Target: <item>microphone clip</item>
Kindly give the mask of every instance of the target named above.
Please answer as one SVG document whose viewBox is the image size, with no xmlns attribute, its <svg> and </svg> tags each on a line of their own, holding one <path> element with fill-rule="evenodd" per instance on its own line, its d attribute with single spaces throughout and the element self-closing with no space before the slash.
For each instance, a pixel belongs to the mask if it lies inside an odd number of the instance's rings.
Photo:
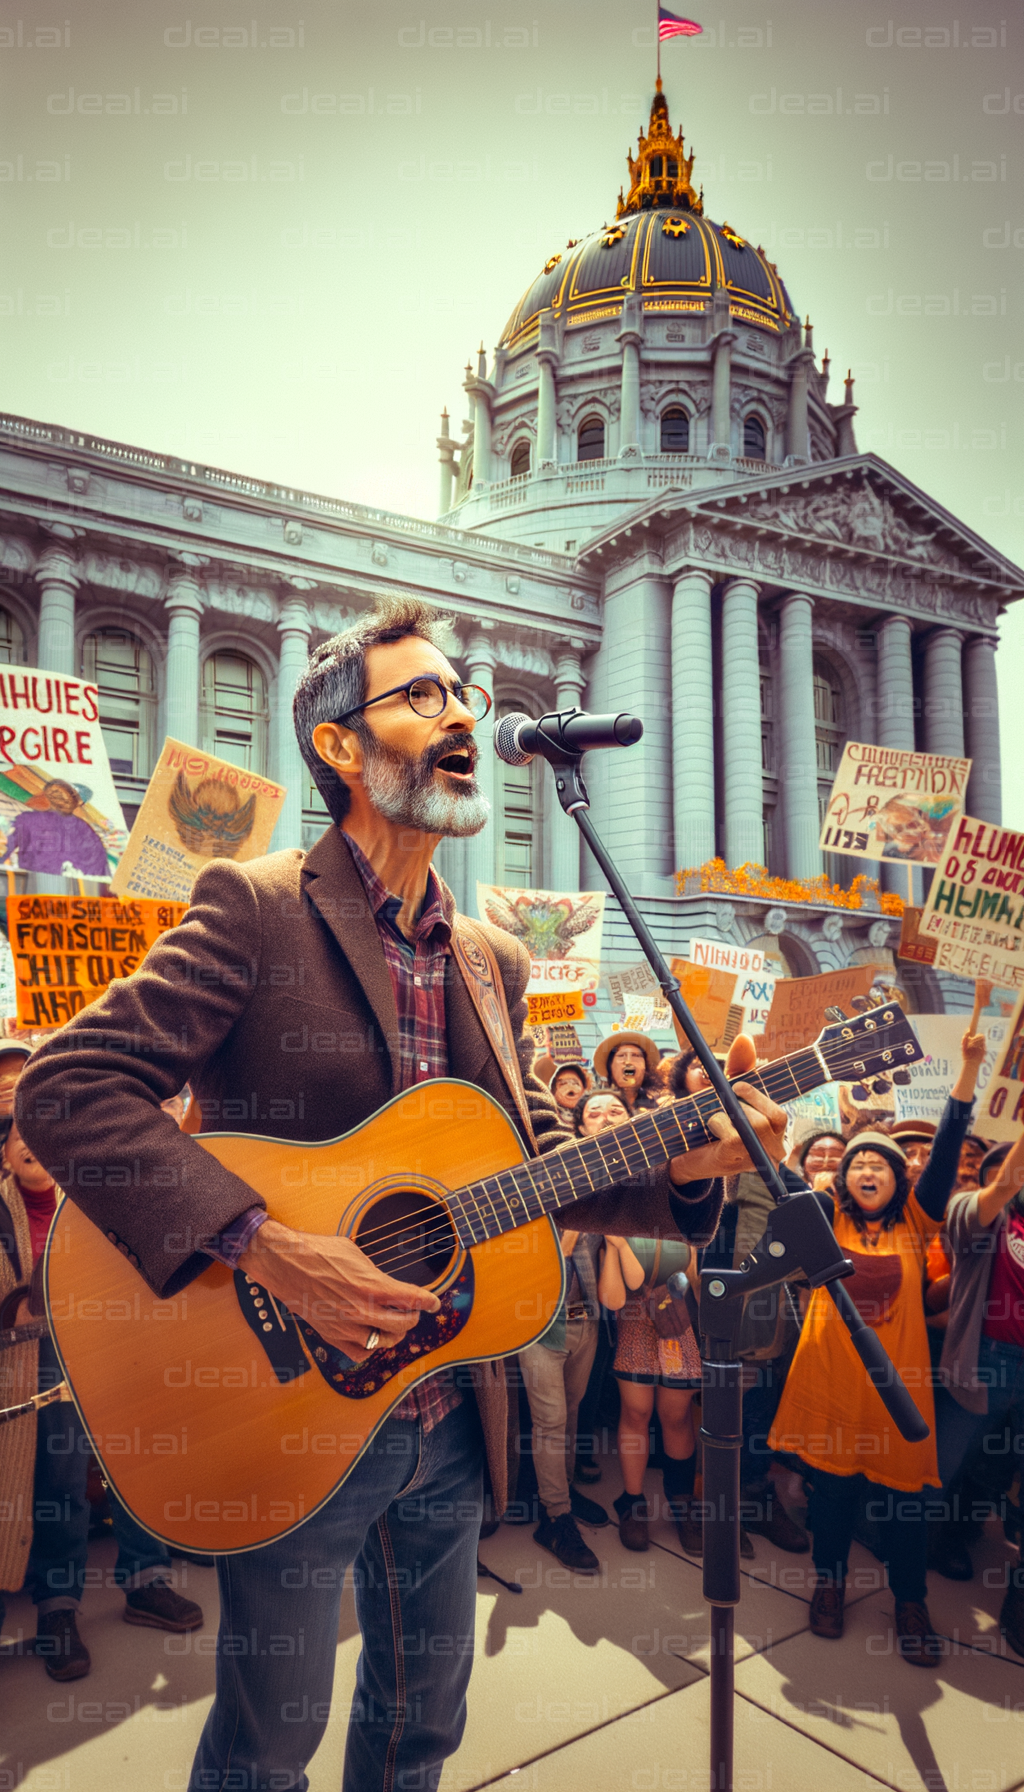
<svg viewBox="0 0 1024 1792">
<path fill-rule="evenodd" d="M 564 812 L 571 817 L 577 810 L 589 810 L 589 795 L 582 774 L 582 752 L 571 751 L 545 724 L 549 718 L 544 716 L 537 724 L 537 732 L 543 735 L 545 743 L 543 756 L 552 767 L 557 797 Z M 559 718 L 554 714 L 550 719 L 557 724 Z"/>
</svg>

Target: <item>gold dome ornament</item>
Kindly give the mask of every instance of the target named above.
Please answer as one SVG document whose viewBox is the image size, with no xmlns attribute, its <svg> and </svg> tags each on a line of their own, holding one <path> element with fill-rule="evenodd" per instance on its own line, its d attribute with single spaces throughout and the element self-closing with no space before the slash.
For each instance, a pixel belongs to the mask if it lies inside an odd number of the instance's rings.
<svg viewBox="0 0 1024 1792">
<path fill-rule="evenodd" d="M 548 274 L 561 262 L 562 258 L 561 253 L 556 253 L 550 257 L 544 265 L 543 273 Z"/>
<path fill-rule="evenodd" d="M 673 135 L 666 101 L 659 77 L 651 110 L 648 133 L 638 135 L 637 156 L 626 153 L 631 185 L 624 200 L 620 191 L 616 213 L 617 219 L 632 213 L 659 208 L 703 214 L 702 199 L 690 184 L 695 154 L 686 155 L 683 131 Z"/>
<path fill-rule="evenodd" d="M 743 250 L 746 246 L 745 240 L 727 223 L 723 223 L 720 227 L 720 233 L 732 246 L 738 250 Z"/>
<path fill-rule="evenodd" d="M 688 221 L 682 218 L 668 218 L 662 226 L 662 234 L 668 236 L 679 238 L 686 234 L 691 229 Z"/>
<path fill-rule="evenodd" d="M 623 239 L 625 235 L 625 228 L 621 226 L 616 226 L 608 229 L 602 238 L 603 246 L 607 248 L 612 246 Z"/>
</svg>

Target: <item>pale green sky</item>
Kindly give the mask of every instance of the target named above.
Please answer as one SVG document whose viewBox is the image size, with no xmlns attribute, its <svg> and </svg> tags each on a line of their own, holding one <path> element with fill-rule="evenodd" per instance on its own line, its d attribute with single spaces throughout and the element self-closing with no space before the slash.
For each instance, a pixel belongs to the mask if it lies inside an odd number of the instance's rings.
<svg viewBox="0 0 1024 1792">
<path fill-rule="evenodd" d="M 481 339 L 492 347 L 516 299 L 550 254 L 612 215 L 628 143 L 647 114 L 653 82 L 653 5 L 594 0 L 436 0 L 238 5 L 236 0 L 181 0 L 158 9 L 129 0 L 13 0 L 0 27 L 0 193 L 4 194 L 3 409 L 422 516 L 435 511 L 437 415 L 446 403 L 457 426 L 466 412 L 461 370 Z M 1024 479 L 1022 471 L 1024 192 L 1021 176 L 1024 14 L 1004 4 L 880 0 L 839 9 L 806 0 L 719 0 L 692 8 L 706 36 L 667 43 L 662 68 L 673 117 L 696 150 L 708 214 L 767 247 L 839 380 L 850 363 L 857 374 L 858 436 L 1010 557 L 1024 564 Z M 1024 828 L 1024 605 L 1004 620 L 1001 657 L 1005 819 Z"/>
</svg>

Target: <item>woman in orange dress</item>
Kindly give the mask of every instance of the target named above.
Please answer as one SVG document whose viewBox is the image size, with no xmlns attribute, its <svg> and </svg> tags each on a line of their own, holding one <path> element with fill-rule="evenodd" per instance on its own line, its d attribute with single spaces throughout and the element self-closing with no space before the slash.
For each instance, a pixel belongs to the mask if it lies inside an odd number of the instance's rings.
<svg viewBox="0 0 1024 1792">
<path fill-rule="evenodd" d="M 943 1192 L 933 1201 L 929 1184 L 909 1190 L 904 1151 L 886 1134 L 863 1132 L 849 1142 L 835 1180 L 834 1233 L 857 1272 L 844 1283 L 864 1319 L 876 1332 L 930 1429 L 926 1441 L 908 1444 L 890 1422 L 825 1288 L 814 1291 L 769 1441 L 769 1448 L 798 1456 L 808 1467 L 812 1490 L 808 1520 L 817 1577 L 809 1618 L 813 1634 L 834 1639 L 842 1634 L 844 1591 L 849 1549 L 863 1494 L 868 1491 L 867 1517 L 877 1524 L 895 1606 L 898 1647 L 905 1660 L 924 1666 L 934 1665 L 941 1651 L 926 1606 L 926 1533 L 924 1488 L 939 1485 L 934 1432 L 934 1413 L 923 1289 L 928 1247 L 942 1223 Z"/>
</svg>

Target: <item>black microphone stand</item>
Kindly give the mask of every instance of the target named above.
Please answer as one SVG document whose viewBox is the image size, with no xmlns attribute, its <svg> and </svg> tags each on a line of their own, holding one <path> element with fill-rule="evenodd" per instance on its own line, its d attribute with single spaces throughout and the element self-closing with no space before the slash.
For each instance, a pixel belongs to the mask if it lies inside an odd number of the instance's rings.
<svg viewBox="0 0 1024 1792">
<path fill-rule="evenodd" d="M 540 751 L 553 767 L 557 796 L 564 812 L 573 818 L 620 905 L 668 1003 L 777 1208 L 761 1240 L 739 1269 L 702 1272 L 700 1305 L 705 1514 L 703 1592 L 711 1611 L 711 1718 L 710 1785 L 712 1792 L 733 1792 L 734 1612 L 740 1598 L 739 1477 L 742 1436 L 742 1354 L 737 1344 L 747 1296 L 804 1272 L 812 1287 L 825 1286 L 890 1417 L 904 1438 L 920 1442 L 929 1430 L 876 1335 L 862 1319 L 840 1279 L 855 1269 L 839 1247 L 823 1206 L 811 1192 L 791 1196 L 691 1014 L 675 979 L 590 819 L 588 795 L 581 771 L 581 754 L 567 751 L 543 724 L 563 718 L 546 717 L 536 726 L 546 741 Z"/>
</svg>

